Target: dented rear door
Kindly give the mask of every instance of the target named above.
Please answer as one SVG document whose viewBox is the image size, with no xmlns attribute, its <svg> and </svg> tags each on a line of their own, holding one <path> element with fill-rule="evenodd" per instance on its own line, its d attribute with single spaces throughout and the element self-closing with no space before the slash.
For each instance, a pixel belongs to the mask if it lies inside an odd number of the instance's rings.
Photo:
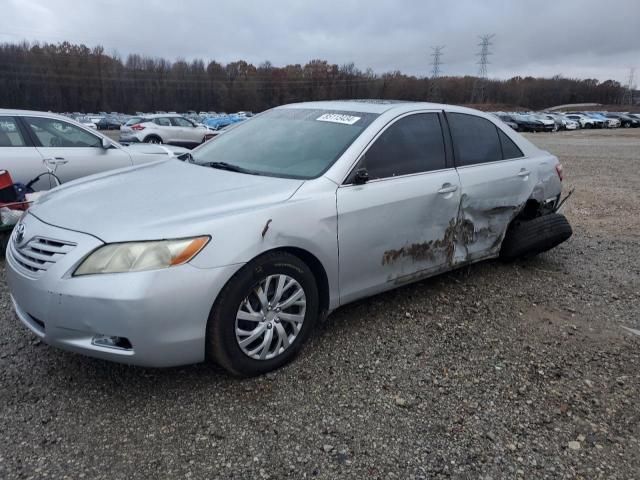
<svg viewBox="0 0 640 480">
<path fill-rule="evenodd" d="M 491 121 L 479 116 L 464 113 L 447 113 L 447 118 L 451 133 L 456 163 L 462 190 L 459 213 L 456 223 L 456 245 L 453 264 L 459 264 L 499 255 L 501 243 L 509 223 L 519 212 L 530 196 L 535 183 L 536 173 L 535 161 L 523 155 L 515 143 Z"/>
</svg>

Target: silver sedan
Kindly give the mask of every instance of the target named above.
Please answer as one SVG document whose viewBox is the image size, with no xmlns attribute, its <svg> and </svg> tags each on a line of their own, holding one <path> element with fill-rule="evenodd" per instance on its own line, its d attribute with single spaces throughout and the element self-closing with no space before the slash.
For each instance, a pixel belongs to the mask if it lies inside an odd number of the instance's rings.
<svg viewBox="0 0 640 480">
<path fill-rule="evenodd" d="M 372 102 L 311 102 L 285 106 L 263 113 L 177 159 L 102 174 L 64 185 L 44 195 L 19 223 L 7 250 L 7 277 L 16 313 L 25 325 L 50 345 L 100 358 L 139 365 L 162 367 L 199 362 L 209 358 L 237 375 L 255 375 L 280 367 L 298 352 L 318 320 L 343 304 L 500 254 L 507 229 L 554 212 L 560 196 L 562 170 L 555 156 L 540 150 L 492 116 L 465 108 L 424 103 Z M 537 252 L 553 246 L 548 240 Z"/>
</svg>

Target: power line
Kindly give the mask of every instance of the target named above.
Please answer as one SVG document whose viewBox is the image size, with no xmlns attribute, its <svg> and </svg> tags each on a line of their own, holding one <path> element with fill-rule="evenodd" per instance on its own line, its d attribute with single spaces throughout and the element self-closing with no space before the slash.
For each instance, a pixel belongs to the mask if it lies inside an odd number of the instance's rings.
<svg viewBox="0 0 640 480">
<path fill-rule="evenodd" d="M 634 82 L 635 68 L 631 66 L 629 73 L 628 81 L 625 89 L 621 103 L 624 105 L 633 105 L 633 96 Z"/>
<path fill-rule="evenodd" d="M 431 47 L 432 51 L 431 55 L 432 59 L 431 66 L 432 64 L 432 69 L 429 87 L 429 100 L 436 102 L 442 101 L 441 100 L 439 80 L 441 73 L 442 57 L 445 46 L 435 46 Z"/>
<path fill-rule="evenodd" d="M 478 78 L 475 80 L 472 93 L 471 103 L 484 103 L 485 99 L 485 89 L 488 77 L 487 65 L 490 63 L 488 57 L 494 53 L 489 50 L 489 46 L 493 45 L 492 40 L 495 34 L 486 34 L 479 37 L 481 42 L 477 45 L 480 47 L 480 52 L 475 55 L 480 57 L 477 63 L 479 66 Z"/>
</svg>

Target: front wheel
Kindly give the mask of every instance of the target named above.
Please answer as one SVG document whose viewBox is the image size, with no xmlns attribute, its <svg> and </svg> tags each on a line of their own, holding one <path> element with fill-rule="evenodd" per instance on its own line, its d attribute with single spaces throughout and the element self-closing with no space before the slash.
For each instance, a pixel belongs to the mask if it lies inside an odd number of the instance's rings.
<svg viewBox="0 0 640 480">
<path fill-rule="evenodd" d="M 275 252 L 262 255 L 246 265 L 236 273 L 220 293 L 210 313 L 206 334 L 207 356 L 233 374 L 240 376 L 253 376 L 262 374 L 278 368 L 290 361 L 297 354 L 313 329 L 317 320 L 319 303 L 317 285 L 313 274 L 307 265 L 297 257 L 285 252 Z"/>
</svg>

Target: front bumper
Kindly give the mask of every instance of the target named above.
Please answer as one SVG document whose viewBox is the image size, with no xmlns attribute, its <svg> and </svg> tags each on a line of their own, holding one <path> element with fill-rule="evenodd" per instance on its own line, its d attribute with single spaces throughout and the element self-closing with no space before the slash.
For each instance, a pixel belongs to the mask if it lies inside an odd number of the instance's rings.
<svg viewBox="0 0 640 480">
<path fill-rule="evenodd" d="M 7 279 L 14 307 L 19 319 L 47 344 L 67 350 L 107 360 L 149 367 L 165 367 L 196 363 L 205 360 L 205 335 L 208 316 L 217 294 L 241 265 L 234 265 L 212 269 L 200 269 L 188 264 L 167 269 L 132 273 L 95 275 L 72 277 L 71 273 L 87 254 L 102 243 L 92 236 L 47 225 L 30 215 L 22 220 L 31 236 L 63 239 L 77 245 L 43 272 L 30 272 L 20 263 L 15 242 L 11 240 L 7 252 Z M 107 347 L 93 344 L 93 338 L 99 335 L 116 336 L 128 339 L 132 347 L 127 349 Z"/>
</svg>

